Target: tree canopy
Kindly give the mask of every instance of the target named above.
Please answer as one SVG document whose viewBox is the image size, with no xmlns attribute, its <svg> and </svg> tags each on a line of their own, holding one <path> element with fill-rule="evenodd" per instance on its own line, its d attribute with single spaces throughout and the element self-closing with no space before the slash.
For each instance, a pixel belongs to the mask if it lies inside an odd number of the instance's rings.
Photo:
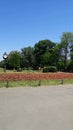
<svg viewBox="0 0 73 130">
<path fill-rule="evenodd" d="M 51 40 L 46 39 L 44 40 L 40 40 L 39 42 L 35 43 L 34 47 L 30 47 L 32 46 L 22 48 L 20 52 L 18 51 L 14 51 L 16 50 L 11 51 L 8 55 L 7 62 L 6 60 L 7 68 L 9 69 L 13 69 L 13 68 L 17 69 L 19 68 L 23 69 L 27 68 L 27 69 L 31 68 L 34 69 L 38 69 L 38 67 L 42 67 L 42 68 L 50 66 L 56 66 L 59 71 L 68 71 L 73 72 L 73 33 L 71 32 L 64 32 L 61 37 L 61 39 L 60 43 L 56 43 L 51 41 Z M 3 62 L 4 60 L 0 62 L 0 66 L 3 67 L 4 62 Z"/>
</svg>

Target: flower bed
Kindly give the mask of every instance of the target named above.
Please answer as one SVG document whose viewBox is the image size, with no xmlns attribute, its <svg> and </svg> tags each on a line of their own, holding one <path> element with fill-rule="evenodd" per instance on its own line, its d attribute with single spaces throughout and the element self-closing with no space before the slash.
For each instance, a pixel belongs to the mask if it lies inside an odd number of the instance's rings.
<svg viewBox="0 0 73 130">
<path fill-rule="evenodd" d="M 8 80 L 12 81 L 10 80 L 15 81 L 28 80 L 43 80 L 56 79 L 66 79 L 73 78 L 73 73 L 0 73 L 0 81 L 10 81 Z"/>
</svg>

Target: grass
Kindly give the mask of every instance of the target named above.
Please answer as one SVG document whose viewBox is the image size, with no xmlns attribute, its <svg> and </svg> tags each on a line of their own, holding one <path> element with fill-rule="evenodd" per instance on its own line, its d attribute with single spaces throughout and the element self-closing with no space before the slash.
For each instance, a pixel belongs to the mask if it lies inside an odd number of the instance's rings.
<svg viewBox="0 0 73 130">
<path fill-rule="evenodd" d="M 73 79 L 64 79 L 64 84 L 73 84 Z"/>
<path fill-rule="evenodd" d="M 0 82 L 0 88 L 3 87 L 25 87 L 29 86 L 36 87 L 39 85 L 39 81 L 31 81 L 27 80 L 25 81 L 8 81 L 10 82 L 4 81 L 5 82 L 1 81 Z"/>
<path fill-rule="evenodd" d="M 28 81 L 30 80 L 22 81 L 11 81 L 7 82 L 5 81 L 0 81 L 0 88 L 3 87 L 27 87 L 28 86 L 33 87 L 46 86 L 55 85 L 68 84 L 73 84 L 73 79 L 64 79 L 63 81 L 60 79 L 56 79 L 58 80 L 44 80 L 38 81 L 40 80 L 33 81 L 35 80 Z"/>
<path fill-rule="evenodd" d="M 0 68 L 0 72 L 3 72 L 4 71 L 3 68 Z"/>
<path fill-rule="evenodd" d="M 29 72 L 36 73 L 40 73 L 42 71 L 34 70 L 23 70 L 19 72 L 19 71 L 7 70 L 5 71 L 8 73 L 15 73 L 13 72 L 17 73 L 15 72 L 22 73 L 31 73 Z M 0 68 L 0 73 L 4 72 L 4 68 Z"/>
</svg>

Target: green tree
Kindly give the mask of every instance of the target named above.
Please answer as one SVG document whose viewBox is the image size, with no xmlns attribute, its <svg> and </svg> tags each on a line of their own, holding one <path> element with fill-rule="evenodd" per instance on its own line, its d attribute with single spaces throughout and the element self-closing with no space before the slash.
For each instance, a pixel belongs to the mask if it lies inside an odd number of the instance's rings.
<svg viewBox="0 0 73 130">
<path fill-rule="evenodd" d="M 71 47 L 70 58 L 71 56 L 69 67 L 68 68 L 70 72 L 73 72 L 73 44 Z"/>
<path fill-rule="evenodd" d="M 34 55 L 34 48 L 32 47 L 25 47 L 27 48 L 22 48 L 21 51 L 21 66 L 22 68 L 26 67 L 26 68 L 30 67 L 34 68 L 34 64 L 35 60 Z"/>
<path fill-rule="evenodd" d="M 39 66 L 43 66 L 42 67 L 49 64 L 50 62 L 50 58 L 53 51 L 53 48 L 56 44 L 49 40 L 41 40 L 43 41 L 39 41 L 39 42 L 35 44 L 34 49 L 35 61 L 35 65 L 37 69 Z"/>
<path fill-rule="evenodd" d="M 0 67 L 3 67 L 4 63 L 4 61 L 0 61 Z"/>
<path fill-rule="evenodd" d="M 69 32 L 65 32 L 62 34 L 61 43 L 61 52 L 64 63 L 64 67 L 66 70 L 67 66 L 67 61 L 70 56 L 70 48 L 73 43 L 73 33 Z"/>
<path fill-rule="evenodd" d="M 20 53 L 17 51 L 11 51 L 8 56 L 8 65 L 10 69 L 15 69 L 13 68 L 18 69 L 20 68 Z"/>
</svg>

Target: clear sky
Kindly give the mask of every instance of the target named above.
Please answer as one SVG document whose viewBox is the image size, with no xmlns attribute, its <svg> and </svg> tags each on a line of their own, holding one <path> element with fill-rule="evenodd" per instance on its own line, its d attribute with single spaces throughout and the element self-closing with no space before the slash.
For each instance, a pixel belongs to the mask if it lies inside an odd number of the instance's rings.
<svg viewBox="0 0 73 130">
<path fill-rule="evenodd" d="M 2 58 L 2 56 L 4 52 L 6 52 L 8 53 L 13 50 L 17 50 L 20 51 L 21 49 L 22 48 L 30 46 L 34 46 L 36 42 L 37 42 L 40 40 L 48 39 L 54 42 L 60 42 L 60 38 L 63 32 L 73 32 L 73 0 L 0 0 L 0 61 Z"/>
</svg>

